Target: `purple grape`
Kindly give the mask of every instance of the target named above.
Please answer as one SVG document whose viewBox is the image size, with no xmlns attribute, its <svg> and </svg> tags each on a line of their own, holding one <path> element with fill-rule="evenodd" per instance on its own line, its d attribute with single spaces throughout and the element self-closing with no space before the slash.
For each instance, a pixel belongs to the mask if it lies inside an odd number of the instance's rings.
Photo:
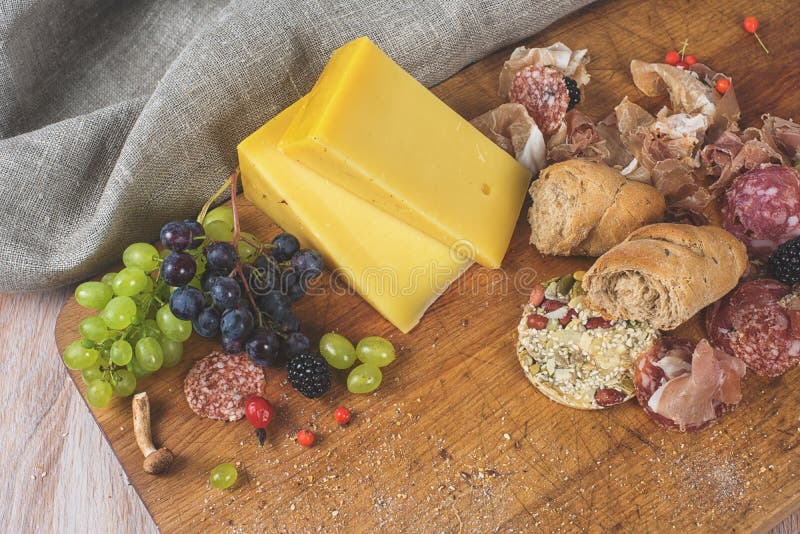
<svg viewBox="0 0 800 534">
<path fill-rule="evenodd" d="M 209 290 L 210 295 L 214 304 L 224 309 L 230 308 L 236 305 L 241 296 L 241 291 L 236 281 L 227 277 L 216 277 L 211 280 Z"/>
<path fill-rule="evenodd" d="M 284 315 L 287 311 L 291 311 L 291 303 L 288 297 L 277 290 L 272 290 L 260 297 L 257 302 L 258 305 L 261 310 L 271 317 L 276 318 Z"/>
<path fill-rule="evenodd" d="M 196 263 L 193 257 L 186 253 L 182 252 L 172 252 L 163 261 L 161 267 L 161 276 L 168 285 L 178 287 L 186 285 L 194 278 L 196 271 Z"/>
<path fill-rule="evenodd" d="M 161 241 L 165 248 L 177 252 L 183 251 L 191 245 L 193 238 L 191 229 L 185 223 L 174 221 L 166 224 L 162 227 L 160 235 Z"/>
<path fill-rule="evenodd" d="M 219 334 L 221 313 L 218 309 L 212 306 L 209 306 L 202 310 L 198 316 L 193 321 L 193 327 L 195 332 L 202 336 L 211 338 L 215 337 Z"/>
<path fill-rule="evenodd" d="M 252 314 L 246 308 L 236 307 L 223 312 L 220 324 L 220 330 L 223 337 L 230 339 L 244 340 L 249 335 L 253 328 L 254 324 L 254 319 Z"/>
<path fill-rule="evenodd" d="M 246 274 L 250 286 L 254 293 L 262 295 L 278 286 L 279 275 L 278 270 L 274 263 L 265 256 L 262 255 L 257 258 L 252 265 L 252 269 L 249 269 Z"/>
<path fill-rule="evenodd" d="M 195 220 L 187 219 L 183 222 L 189 229 L 191 234 L 192 240 L 189 249 L 195 249 L 202 245 L 205 236 L 205 232 L 203 226 Z"/>
<path fill-rule="evenodd" d="M 217 242 L 209 245 L 206 250 L 206 256 L 210 267 L 214 269 L 225 271 L 229 273 L 236 267 L 237 252 L 231 243 L 223 242 Z"/>
<path fill-rule="evenodd" d="M 184 320 L 192 320 L 198 316 L 203 310 L 205 303 L 204 295 L 199 289 L 189 286 L 184 286 L 176 289 L 172 294 L 170 298 L 170 309 L 175 317 Z"/>
<path fill-rule="evenodd" d="M 221 339 L 221 344 L 224 351 L 230 354 L 237 354 L 243 352 L 244 348 L 244 341 L 240 340 L 227 338 L 223 336 Z"/>
<path fill-rule="evenodd" d="M 201 286 L 204 291 L 209 292 L 213 279 L 217 277 L 226 277 L 228 273 L 223 273 L 222 271 L 211 269 L 207 269 L 201 277 Z"/>
<path fill-rule="evenodd" d="M 295 253 L 291 259 L 292 269 L 304 279 L 308 280 L 319 276 L 324 268 L 324 261 L 320 253 L 312 249 L 304 249 Z"/>
<path fill-rule="evenodd" d="M 292 332 L 287 337 L 285 342 L 287 354 L 290 358 L 307 352 L 310 348 L 310 341 L 306 335 L 300 332 Z"/>
<path fill-rule="evenodd" d="M 285 293 L 291 302 L 295 302 L 301 300 L 306 293 L 307 289 L 307 281 L 303 278 L 293 273 L 288 279 L 287 285 L 285 289 Z"/>
<path fill-rule="evenodd" d="M 272 255 L 277 261 L 282 262 L 288 260 L 299 250 L 300 244 L 296 237 L 287 233 L 282 233 L 275 237 L 272 241 L 273 248 L 271 252 Z"/>
<path fill-rule="evenodd" d="M 273 332 L 259 327 L 253 334 L 247 342 L 245 346 L 248 355 L 255 365 L 263 367 L 268 366 L 275 366 L 282 362 L 280 357 L 279 359 L 280 338 Z"/>
</svg>

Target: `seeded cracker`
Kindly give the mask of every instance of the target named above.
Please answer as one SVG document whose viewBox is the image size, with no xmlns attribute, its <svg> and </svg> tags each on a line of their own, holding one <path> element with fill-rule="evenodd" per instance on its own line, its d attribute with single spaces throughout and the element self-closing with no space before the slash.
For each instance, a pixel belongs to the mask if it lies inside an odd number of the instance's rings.
<svg viewBox="0 0 800 534">
<path fill-rule="evenodd" d="M 577 409 L 599 409 L 606 407 L 597 402 L 609 396 L 597 392 L 612 389 L 622 402 L 634 397 L 633 379 L 633 364 L 637 356 L 650 348 L 659 335 L 655 329 L 630 321 L 605 321 L 594 316 L 583 304 L 583 296 L 579 281 L 564 293 L 558 293 L 559 282 L 555 280 L 545 284 L 547 297 L 538 307 L 529 303 L 525 306 L 518 329 L 517 357 L 527 377 L 542 393 L 555 402 Z M 544 315 L 548 320 L 547 327 L 539 329 L 529 327 L 528 317 L 532 315 Z M 570 309 L 574 310 L 575 317 L 565 319 Z M 561 301 L 564 305 L 555 309 L 554 301 Z M 567 325 L 560 324 L 568 319 Z"/>
</svg>

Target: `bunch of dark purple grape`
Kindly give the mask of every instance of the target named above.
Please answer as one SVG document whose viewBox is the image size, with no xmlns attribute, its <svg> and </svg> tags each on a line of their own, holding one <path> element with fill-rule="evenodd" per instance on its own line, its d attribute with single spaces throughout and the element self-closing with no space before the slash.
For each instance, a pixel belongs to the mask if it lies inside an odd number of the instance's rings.
<svg viewBox="0 0 800 534">
<path fill-rule="evenodd" d="M 281 366 L 294 356 L 307 352 L 310 347 L 309 339 L 300 330 L 300 322 L 292 310 L 292 304 L 306 295 L 309 282 L 321 274 L 324 266 L 322 256 L 314 249 L 301 249 L 297 238 L 287 233 L 280 234 L 269 244 L 262 244 L 251 234 L 243 233 L 236 238 L 218 222 L 226 222 L 228 206 L 211 211 L 202 224 L 191 221 L 167 223 L 161 230 L 162 244 L 171 251 L 161 264 L 161 275 L 166 283 L 174 287 L 169 300 L 170 311 L 179 320 L 190 321 L 195 332 L 205 337 L 220 337 L 223 350 L 232 353 L 246 352 L 257 366 Z"/>
</svg>

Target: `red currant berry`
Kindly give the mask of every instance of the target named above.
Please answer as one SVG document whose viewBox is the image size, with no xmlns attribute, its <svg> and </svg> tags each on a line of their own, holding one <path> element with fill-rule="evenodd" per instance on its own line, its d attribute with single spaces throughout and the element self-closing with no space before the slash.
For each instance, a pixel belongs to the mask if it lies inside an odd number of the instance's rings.
<svg viewBox="0 0 800 534">
<path fill-rule="evenodd" d="M 680 56 L 678 52 L 674 50 L 670 50 L 665 56 L 665 63 L 675 66 L 680 60 Z"/>
<path fill-rule="evenodd" d="M 696 56 L 689 54 L 691 55 L 687 55 L 684 57 L 684 61 L 687 65 L 691 66 L 697 63 L 697 61 Z"/>
<path fill-rule="evenodd" d="M 310 447 L 314 444 L 315 440 L 315 436 L 313 432 L 308 430 L 302 429 L 298 431 L 296 439 L 298 443 L 302 446 L 306 447 Z"/>
<path fill-rule="evenodd" d="M 749 33 L 755 33 L 759 26 L 758 20 L 754 17 L 746 17 L 743 22 L 744 29 Z"/>
<path fill-rule="evenodd" d="M 719 93 L 724 95 L 728 90 L 730 87 L 730 80 L 726 78 L 720 78 L 716 83 L 716 89 Z"/>
<path fill-rule="evenodd" d="M 337 422 L 341 425 L 345 425 L 349 422 L 351 418 L 351 414 L 350 410 L 344 407 L 338 407 L 334 412 L 334 417 Z"/>
</svg>

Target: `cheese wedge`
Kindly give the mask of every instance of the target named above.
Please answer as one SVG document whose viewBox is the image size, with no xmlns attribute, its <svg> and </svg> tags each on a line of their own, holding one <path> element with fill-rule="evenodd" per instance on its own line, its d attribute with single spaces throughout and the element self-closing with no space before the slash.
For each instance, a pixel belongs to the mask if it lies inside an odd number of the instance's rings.
<svg viewBox="0 0 800 534">
<path fill-rule="evenodd" d="M 279 147 L 287 155 L 362 198 L 448 246 L 455 246 L 486 267 L 498 269 L 508 247 L 530 180 L 530 172 L 507 153 L 498 147 L 395 63 L 365 36 L 347 44 L 335 51 L 309 96 L 305 105 L 281 139 Z"/>
<path fill-rule="evenodd" d="M 405 333 L 414 327 L 427 309 L 448 286 L 470 266 L 471 261 L 452 252 L 450 248 L 346 191 L 282 154 L 277 148 L 277 143 L 305 101 L 301 100 L 283 112 L 240 143 L 238 149 L 244 195 L 287 231 L 297 236 L 305 246 L 310 246 L 320 251 L 328 264 L 342 274 L 351 286 L 384 317 Z"/>
</svg>

